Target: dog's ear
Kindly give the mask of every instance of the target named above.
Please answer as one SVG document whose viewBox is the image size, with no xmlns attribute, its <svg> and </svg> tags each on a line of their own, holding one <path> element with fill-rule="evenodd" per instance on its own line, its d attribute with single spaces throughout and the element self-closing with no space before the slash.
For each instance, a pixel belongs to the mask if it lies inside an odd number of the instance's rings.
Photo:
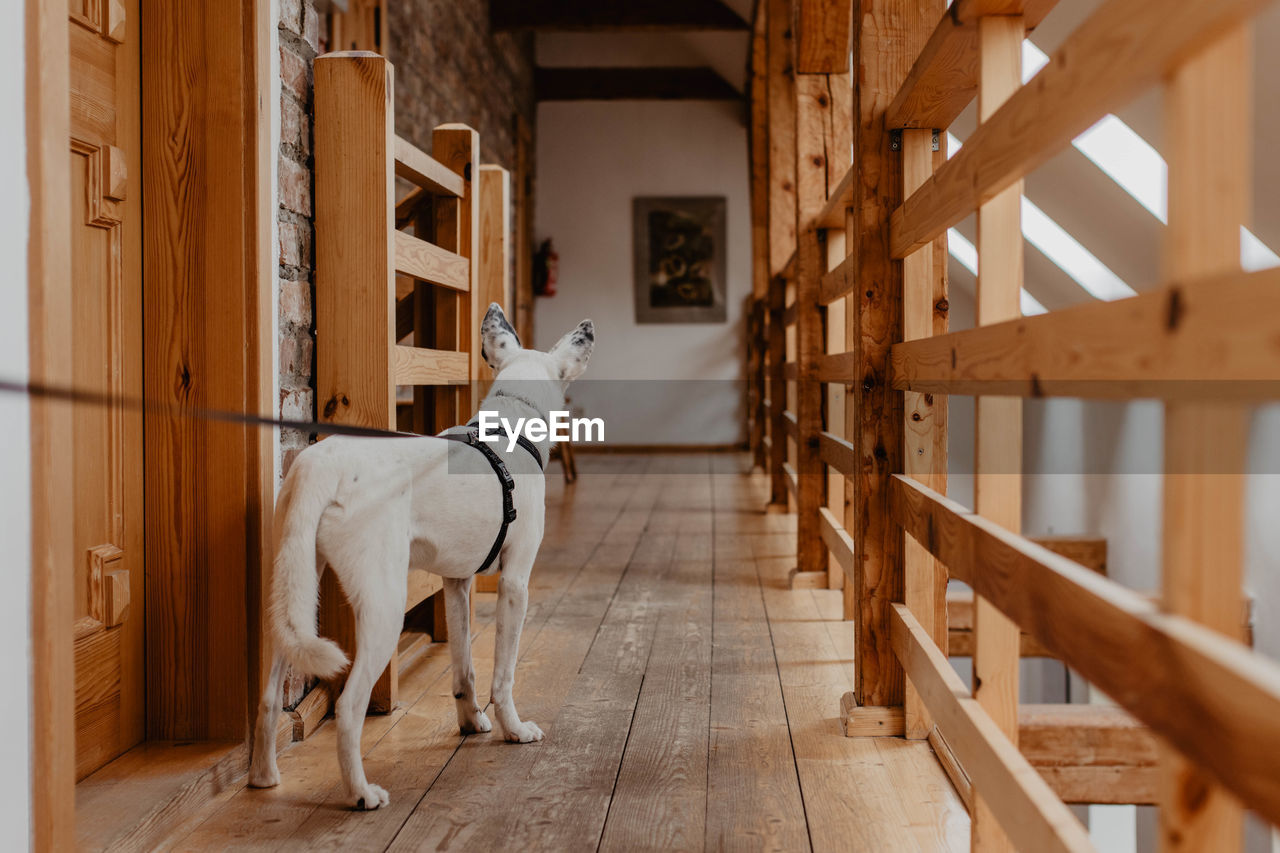
<svg viewBox="0 0 1280 853">
<path fill-rule="evenodd" d="M 549 354 L 558 368 L 560 379 L 566 382 L 572 381 L 580 376 L 586 368 L 595 343 L 594 324 L 588 319 L 583 321 L 572 331 L 562 337 Z"/>
<path fill-rule="evenodd" d="M 521 350 L 521 343 L 515 331 L 508 321 L 501 307 L 496 303 L 491 303 L 481 325 L 482 357 L 497 374 L 510 358 Z"/>
</svg>

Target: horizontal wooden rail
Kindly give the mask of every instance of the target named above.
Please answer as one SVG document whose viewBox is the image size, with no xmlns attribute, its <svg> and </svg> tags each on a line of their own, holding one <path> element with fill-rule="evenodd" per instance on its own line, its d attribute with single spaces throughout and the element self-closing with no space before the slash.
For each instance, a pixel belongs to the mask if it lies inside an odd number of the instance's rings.
<svg viewBox="0 0 1280 853">
<path fill-rule="evenodd" d="M 470 289 L 470 260 L 405 232 L 395 231 L 395 273 L 409 276 L 457 291 L 466 292 Z"/>
<path fill-rule="evenodd" d="M 798 493 L 798 476 L 794 467 L 789 463 L 784 463 L 783 468 L 784 478 L 786 482 L 788 489 L 794 497 Z"/>
<path fill-rule="evenodd" d="M 819 435 L 819 454 L 823 462 L 846 476 L 854 476 L 858 470 L 858 455 L 856 450 L 850 442 L 823 430 Z"/>
<path fill-rule="evenodd" d="M 835 189 L 829 196 L 823 208 L 815 218 L 814 227 L 829 229 L 843 229 L 845 226 L 846 210 L 853 205 L 853 187 L 857 173 L 855 168 L 849 168 L 841 178 Z"/>
<path fill-rule="evenodd" d="M 851 384 L 856 381 L 857 355 L 853 352 L 838 353 L 819 355 L 816 360 L 817 381 L 832 383 Z"/>
<path fill-rule="evenodd" d="M 1181 617 L 1161 613 L 1148 599 L 968 511 L 962 506 L 908 478 L 896 474 L 890 484 L 891 513 L 895 521 L 947 566 L 952 577 L 965 581 L 1052 652 L 1192 760 L 1270 822 L 1280 822 L 1280 774 L 1275 773 L 1273 756 L 1280 753 L 1280 667 L 1232 640 Z"/>
<path fill-rule="evenodd" d="M 404 139 L 398 136 L 394 140 L 395 172 L 397 176 L 414 184 L 430 194 L 460 198 L 465 192 L 464 178 Z"/>
<path fill-rule="evenodd" d="M 394 346 L 393 384 L 423 386 L 465 383 L 469 380 L 469 358 L 467 353 L 405 346 Z"/>
<path fill-rule="evenodd" d="M 1087 831 L 972 696 L 924 628 L 904 605 L 892 604 L 890 630 L 892 646 L 912 682 L 970 779 L 983 793 L 984 799 L 1017 849 L 1041 851 L 1093 851 Z"/>
<path fill-rule="evenodd" d="M 1094 704 L 1036 705 L 1019 706 L 1019 750 L 1064 801 L 1070 803 L 1151 804 L 1156 802 L 1159 770 L 1157 740 L 1150 730 L 1121 708 Z"/>
<path fill-rule="evenodd" d="M 1110 0 L 1079 26 L 1031 82 L 1017 91 L 969 137 L 963 149 L 946 163 L 891 215 L 891 254 L 899 259 L 922 247 L 1041 164 L 1103 116 L 1118 109 L 1149 86 L 1158 83 L 1167 72 L 1266 5 L 1266 0 Z"/>
<path fill-rule="evenodd" d="M 850 253 L 837 266 L 823 275 L 820 280 L 819 291 L 819 304 L 826 306 L 845 296 L 856 287 L 856 280 L 855 276 L 857 261 L 857 253 Z"/>
<path fill-rule="evenodd" d="M 790 411 L 784 411 L 782 415 L 785 430 L 787 435 L 793 439 L 797 437 L 798 431 L 797 415 Z"/>
<path fill-rule="evenodd" d="M 1012 15 L 1021 12 L 1027 32 L 1033 30 L 1057 4 L 1057 0 L 956 0 L 938 23 L 886 113 L 886 127 L 890 129 L 912 128 L 943 129 L 949 128 L 977 94 L 978 50 L 978 19 L 989 14 Z"/>
<path fill-rule="evenodd" d="M 854 567 L 855 544 L 852 538 L 830 509 L 826 507 L 819 507 L 820 531 L 824 544 L 842 568 L 847 578 L 852 578 Z"/>
<path fill-rule="evenodd" d="M 1046 314 L 893 345 L 890 362 L 892 388 L 933 393 L 1120 398 L 1148 397 L 1170 399 L 1207 398 L 1260 399 L 1280 397 L 1280 339 L 1276 335 L 1276 317 L 1280 316 L 1280 268 L 1250 273 L 1239 272 L 1170 286 L 1114 302 L 1095 302 Z"/>
</svg>

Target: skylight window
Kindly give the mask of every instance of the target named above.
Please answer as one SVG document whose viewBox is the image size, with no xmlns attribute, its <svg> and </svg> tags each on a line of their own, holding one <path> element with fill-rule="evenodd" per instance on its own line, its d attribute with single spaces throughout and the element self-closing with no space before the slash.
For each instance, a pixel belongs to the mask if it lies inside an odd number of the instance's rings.
<svg viewBox="0 0 1280 853">
<path fill-rule="evenodd" d="M 1090 294 L 1099 299 L 1112 300 L 1135 295 L 1135 291 L 1050 217 L 1023 196 L 1022 201 L 1022 230 L 1024 238 L 1039 250 Z M 971 243 L 963 241 L 973 256 L 972 267 L 954 248 L 951 253 L 976 275 L 977 253 Z M 949 158 L 962 147 L 962 143 L 949 132 L 947 138 Z M 1024 314 L 1045 312 L 1043 306 L 1024 290 L 1022 300 L 1025 307 L 1029 300 L 1041 309 L 1037 312 L 1024 310 Z M 949 245 L 954 245 L 958 233 L 952 228 Z"/>
<path fill-rule="evenodd" d="M 1155 148 L 1115 115 L 1109 114 L 1072 141 L 1075 147 L 1161 222 L 1167 224 L 1167 201 L 1168 171 L 1166 162 Z M 1247 229 L 1241 228 L 1241 266 L 1247 271 L 1255 271 L 1280 265 L 1280 257 Z M 1049 61 L 1048 56 L 1029 40 L 1023 40 L 1024 84 Z"/>
</svg>

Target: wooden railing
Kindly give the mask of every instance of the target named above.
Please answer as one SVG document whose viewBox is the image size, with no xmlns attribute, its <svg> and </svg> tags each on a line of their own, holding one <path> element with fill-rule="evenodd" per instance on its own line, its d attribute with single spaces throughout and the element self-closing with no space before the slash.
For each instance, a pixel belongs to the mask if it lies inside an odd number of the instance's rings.
<svg viewBox="0 0 1280 853">
<path fill-rule="evenodd" d="M 1240 850 L 1244 808 L 1280 823 L 1280 775 L 1271 759 L 1280 743 L 1280 667 L 1248 648 L 1242 580 L 1248 406 L 1280 398 L 1280 271 L 1240 271 L 1240 226 L 1250 218 L 1250 16 L 1267 4 L 1258 0 L 1108 0 L 1080 25 L 1027 86 L 1021 83 L 1021 41 L 1055 4 L 1048 0 L 873 0 L 854 7 L 852 52 L 859 62 L 853 87 L 844 51 L 795 75 L 773 56 L 791 56 L 790 0 L 761 0 L 768 59 L 767 121 L 768 171 L 752 177 L 768 194 L 769 286 L 752 307 L 762 319 L 751 349 L 767 353 L 766 433 L 754 438 L 771 478 L 774 506 L 793 494 L 798 518 L 797 582 L 832 584 L 844 574 L 846 617 L 856 622 L 855 685 L 841 705 L 847 733 L 928 738 L 971 809 L 975 849 L 1091 850 L 1088 833 L 1062 802 L 1159 803 L 1165 849 Z M 1153 84 L 1163 86 L 1169 183 L 1166 285 L 1126 299 L 1022 318 L 1021 180 L 1098 120 Z M 1162 398 L 1166 408 L 1162 590 L 1153 596 L 1132 592 L 1070 557 L 1021 535 L 1022 397 Z M 1027 652 L 1058 657 L 1117 703 L 1118 707 L 1018 707 L 1018 662 Z M 973 212 L 978 214 L 977 328 L 948 332 L 946 230 Z M 975 507 L 966 508 L 946 498 L 948 394 L 976 396 Z M 949 162 L 938 138 L 976 95 L 980 126 Z M 972 692 L 947 663 L 948 643 L 974 658 Z M 844 155 L 841 126 L 853 127 L 853 167 L 831 168 Z M 973 588 L 947 612 L 949 577 Z M 823 23 L 800 3 L 798 32 Z M 852 110 L 842 114 L 836 92 L 853 90 Z M 795 241 L 787 242 L 787 211 L 794 213 Z M 823 578 L 829 560 L 841 570 Z"/>
<path fill-rule="evenodd" d="M 435 128 L 429 155 L 394 133 L 392 65 L 383 57 L 363 51 L 322 55 L 315 61 L 316 371 L 317 407 L 323 420 L 429 434 L 469 419 L 488 370 L 481 361 L 477 327 L 489 301 L 509 305 L 510 181 L 505 169 L 479 164 L 479 134 L 462 124 Z M 389 712 L 396 702 L 399 666 L 428 643 L 448 639 L 440 578 L 423 571 L 412 571 L 405 609 L 410 626 L 422 629 L 406 635 L 373 693 L 371 710 Z M 332 572 L 326 572 L 321 594 L 321 630 L 349 650 L 354 648 L 353 618 Z M 397 200 L 396 178 L 414 186 Z"/>
</svg>

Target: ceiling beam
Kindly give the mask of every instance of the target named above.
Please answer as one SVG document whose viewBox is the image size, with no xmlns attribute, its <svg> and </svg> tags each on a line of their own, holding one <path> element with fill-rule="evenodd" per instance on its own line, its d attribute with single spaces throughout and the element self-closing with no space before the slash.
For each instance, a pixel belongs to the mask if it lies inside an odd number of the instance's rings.
<svg viewBox="0 0 1280 853">
<path fill-rule="evenodd" d="M 519 30 L 570 31 L 648 30 L 699 30 L 744 31 L 749 30 L 749 24 L 734 11 L 717 0 L 490 0 L 491 27 L 494 31 Z"/>
<path fill-rule="evenodd" d="M 707 67 L 564 67 L 552 68 L 540 67 L 535 70 L 535 85 L 538 101 L 596 100 L 742 100 L 742 94 L 712 69 Z"/>
</svg>

